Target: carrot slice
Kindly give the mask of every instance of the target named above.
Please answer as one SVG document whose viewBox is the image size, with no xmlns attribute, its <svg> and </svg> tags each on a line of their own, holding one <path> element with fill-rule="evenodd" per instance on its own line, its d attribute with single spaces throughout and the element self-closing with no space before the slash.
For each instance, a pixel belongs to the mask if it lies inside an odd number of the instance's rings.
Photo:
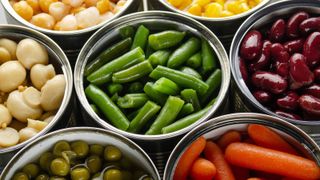
<svg viewBox="0 0 320 180">
<path fill-rule="evenodd" d="M 271 129 L 264 126 L 262 125 L 252 124 L 248 126 L 248 133 L 249 135 L 255 143 L 256 144 L 260 146 L 276 150 L 289 153 L 291 154 L 298 155 L 297 151 L 279 135 Z"/>
<path fill-rule="evenodd" d="M 193 163 L 200 155 L 204 149 L 206 144 L 206 140 L 204 137 L 200 137 L 192 143 L 183 154 L 180 159 L 176 168 L 175 171 L 173 179 L 176 180 L 186 180 Z"/>
<path fill-rule="evenodd" d="M 217 143 L 221 149 L 225 150 L 226 147 L 230 144 L 234 142 L 240 142 L 241 140 L 241 134 L 237 131 L 231 130 L 233 131 L 226 132 L 225 134 L 221 136 L 217 142 Z"/>
<path fill-rule="evenodd" d="M 287 153 L 254 145 L 243 143 L 231 143 L 227 148 L 225 154 L 226 160 L 230 163 L 234 165 L 250 169 L 267 172 L 280 175 L 287 177 L 291 177 L 301 179 L 320 179 L 320 170 L 315 162 L 305 158 Z"/>
<path fill-rule="evenodd" d="M 235 180 L 235 178 L 232 171 L 230 167 L 224 158 L 224 156 L 221 149 L 220 149 L 218 145 L 211 141 L 207 141 L 206 146 L 204 150 L 205 157 L 215 165 L 217 170 L 217 173 L 215 177 L 215 180 Z"/>
<path fill-rule="evenodd" d="M 193 164 L 190 173 L 190 175 L 193 180 L 212 180 L 216 174 L 216 169 L 215 165 L 211 162 L 203 158 L 198 158 Z"/>
</svg>

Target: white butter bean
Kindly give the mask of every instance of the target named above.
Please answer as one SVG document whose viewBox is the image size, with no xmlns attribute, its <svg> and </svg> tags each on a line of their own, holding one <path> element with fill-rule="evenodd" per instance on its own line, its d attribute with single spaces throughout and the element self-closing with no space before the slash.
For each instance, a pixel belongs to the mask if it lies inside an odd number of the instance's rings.
<svg viewBox="0 0 320 180">
<path fill-rule="evenodd" d="M 9 111 L 4 105 L 0 104 L 0 128 L 4 128 L 8 126 L 11 122 L 12 121 L 12 117 Z"/>
<path fill-rule="evenodd" d="M 64 75 L 59 74 L 61 75 L 57 75 L 53 78 L 46 82 L 46 83 L 41 89 L 41 104 L 42 108 L 46 111 L 52 111 L 58 109 L 62 102 L 64 95 L 66 84 L 66 82 L 64 76 Z"/>
<path fill-rule="evenodd" d="M 0 67 L 0 91 L 6 92 L 10 92 L 18 88 L 18 86 L 22 84 L 25 81 L 26 77 L 26 71 L 24 67 L 17 61 L 10 61 L 3 63 Z"/>
<path fill-rule="evenodd" d="M 8 147 L 13 146 L 17 144 L 18 144 L 19 140 L 19 132 L 18 134 L 17 130 L 13 129 L 14 128 L 6 127 L 8 128 L 0 129 L 0 146 L 3 147 Z"/>
<path fill-rule="evenodd" d="M 54 67 L 51 64 L 49 65 L 35 64 L 31 69 L 30 74 L 30 78 L 32 82 L 33 85 L 39 90 L 41 90 L 42 86 L 50 79 L 51 79 L 56 75 Z"/>
<path fill-rule="evenodd" d="M 16 42 L 9 39 L 3 38 L 1 38 L 0 41 L 0 47 L 3 47 L 8 50 L 11 56 L 12 60 L 16 60 L 16 54 L 17 44 Z"/>
<path fill-rule="evenodd" d="M 31 138 L 37 134 L 38 132 L 36 129 L 28 127 L 24 128 L 19 131 L 20 142 L 23 142 Z"/>
</svg>

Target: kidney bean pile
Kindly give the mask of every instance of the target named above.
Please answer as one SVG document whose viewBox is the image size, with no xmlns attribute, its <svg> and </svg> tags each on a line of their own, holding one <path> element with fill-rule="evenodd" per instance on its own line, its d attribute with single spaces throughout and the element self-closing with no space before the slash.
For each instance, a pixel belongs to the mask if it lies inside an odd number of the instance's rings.
<svg viewBox="0 0 320 180">
<path fill-rule="evenodd" d="M 245 35 L 240 48 L 240 70 L 243 78 L 256 100 L 272 111 L 281 116 L 297 120 L 316 120 L 320 118 L 320 17 L 313 17 L 305 12 L 301 11 L 294 14 L 288 19 L 280 18 L 276 20 L 270 25 L 257 30 L 251 30 Z"/>
</svg>

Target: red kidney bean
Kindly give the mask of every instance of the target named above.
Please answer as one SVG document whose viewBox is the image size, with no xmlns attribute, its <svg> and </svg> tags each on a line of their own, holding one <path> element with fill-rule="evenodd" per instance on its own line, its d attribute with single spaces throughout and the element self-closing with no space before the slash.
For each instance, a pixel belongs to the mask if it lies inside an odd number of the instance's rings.
<svg viewBox="0 0 320 180">
<path fill-rule="evenodd" d="M 283 45 L 286 51 L 290 54 L 301 52 L 302 52 L 305 40 L 304 38 L 301 38 L 297 39 L 285 42 Z"/>
<path fill-rule="evenodd" d="M 304 56 L 308 59 L 307 60 L 308 65 L 312 67 L 320 62 L 320 32 L 313 32 L 313 33 L 309 35 L 304 44 L 303 51 Z"/>
<path fill-rule="evenodd" d="M 282 63 L 276 62 L 275 66 L 276 70 L 276 73 L 283 77 L 287 79 L 289 74 L 289 63 Z"/>
<path fill-rule="evenodd" d="M 316 68 L 313 73 L 314 73 L 315 79 L 316 81 L 320 82 L 320 66 Z"/>
<path fill-rule="evenodd" d="M 316 84 L 312 84 L 314 85 L 308 87 L 304 89 L 304 94 L 306 94 L 314 96 L 318 98 L 320 98 L 320 85 Z"/>
<path fill-rule="evenodd" d="M 258 88 L 265 90 L 274 94 L 279 94 L 285 91 L 286 90 L 288 85 L 286 80 L 284 78 L 277 74 L 269 72 L 262 71 L 258 71 L 252 75 L 252 84 Z"/>
<path fill-rule="evenodd" d="M 277 99 L 276 104 L 277 102 L 278 107 L 285 109 L 291 110 L 295 110 L 298 106 L 299 105 L 298 101 L 299 99 L 299 95 L 296 93 L 291 91 L 291 92 L 288 93 L 285 97 Z"/>
<path fill-rule="evenodd" d="M 320 31 L 320 17 L 311 17 L 313 18 L 309 18 L 301 22 L 301 24 L 299 26 L 300 31 L 304 34 L 309 34 L 311 32 L 316 31 Z"/>
<path fill-rule="evenodd" d="M 302 120 L 302 118 L 298 115 L 292 113 L 286 112 L 280 110 L 276 110 L 275 112 L 277 115 L 292 119 L 297 120 Z"/>
<path fill-rule="evenodd" d="M 254 92 L 253 91 L 253 95 L 256 99 L 256 100 L 262 104 L 266 104 L 270 102 L 272 99 L 272 95 L 268 92 L 259 90 Z"/>
<path fill-rule="evenodd" d="M 250 30 L 245 36 L 242 42 L 240 49 L 240 54 L 242 58 L 249 61 L 253 60 L 260 56 L 262 49 L 262 36 L 260 32 L 255 30 Z"/>
<path fill-rule="evenodd" d="M 240 70 L 242 77 L 246 83 L 247 81 L 248 83 L 248 73 L 246 64 L 244 60 L 240 57 L 239 60 L 239 64 Z"/>
<path fill-rule="evenodd" d="M 278 42 L 282 40 L 284 37 L 286 30 L 286 24 L 284 20 L 282 19 L 277 19 L 279 20 L 275 21 L 271 28 L 269 36 L 270 40 L 274 42 Z"/>
<path fill-rule="evenodd" d="M 298 53 L 294 53 L 296 54 L 292 55 L 289 61 L 290 71 L 289 69 L 290 81 L 291 79 L 290 89 L 294 89 L 293 90 L 300 88 L 304 86 L 309 85 L 314 81 L 314 76 L 312 72 L 310 70 L 306 63 L 306 59 L 304 55 Z"/>
<path fill-rule="evenodd" d="M 290 57 L 289 53 L 286 50 L 282 44 L 278 43 L 275 43 L 271 45 L 271 55 L 274 61 L 276 61 L 282 63 L 287 63 Z"/>
<path fill-rule="evenodd" d="M 287 36 L 291 38 L 297 38 L 299 35 L 299 27 L 301 23 L 302 22 L 307 19 L 309 18 L 309 14 L 305 12 L 301 11 L 303 12 L 299 12 L 291 16 L 287 23 Z"/>
<path fill-rule="evenodd" d="M 320 99 L 310 95 L 302 95 L 299 99 L 299 104 L 302 109 L 308 113 L 318 115 L 320 115 Z"/>
<path fill-rule="evenodd" d="M 257 61 L 258 62 L 252 63 L 249 66 L 249 67 L 252 72 L 255 72 L 259 70 L 264 70 L 268 69 L 269 66 L 270 68 L 270 61 L 271 47 L 272 43 L 270 41 L 266 40 L 263 43 L 262 53 L 261 54 Z"/>
</svg>

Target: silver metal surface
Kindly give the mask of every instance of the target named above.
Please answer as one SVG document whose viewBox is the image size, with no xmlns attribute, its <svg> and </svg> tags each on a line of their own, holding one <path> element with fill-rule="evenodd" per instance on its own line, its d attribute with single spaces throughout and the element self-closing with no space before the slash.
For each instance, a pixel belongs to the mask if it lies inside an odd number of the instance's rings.
<svg viewBox="0 0 320 180">
<path fill-rule="evenodd" d="M 48 151 L 53 148 L 54 144 L 60 140 L 64 140 L 70 142 L 80 140 L 84 141 L 90 144 L 113 145 L 119 148 L 124 155 L 134 163 L 140 167 L 145 171 L 155 180 L 160 180 L 160 177 L 155 166 L 147 154 L 138 146 L 133 142 L 125 137 L 113 132 L 101 129 L 95 128 L 83 127 L 85 128 L 70 128 L 57 131 L 48 134 L 42 137 L 31 143 L 16 154 L 6 167 L 0 177 L 0 180 L 5 180 L 12 179 L 13 175 L 26 164 L 35 161 L 39 158 L 41 154 Z"/>
<path fill-rule="evenodd" d="M 85 121 L 93 120 L 93 123 L 121 134 L 132 139 L 145 149 L 149 153 L 170 152 L 181 136 L 189 131 L 199 124 L 205 121 L 210 117 L 221 113 L 221 109 L 226 105 L 230 79 L 229 61 L 226 53 L 222 45 L 216 36 L 204 26 L 192 19 L 181 15 L 168 12 L 158 11 L 150 11 L 131 14 L 120 18 L 114 21 L 109 23 L 93 35 L 84 46 L 79 55 L 74 73 L 76 94 L 83 109 L 84 117 Z M 140 24 L 143 24 L 152 31 L 158 31 L 172 29 L 183 31 L 187 31 L 201 38 L 201 36 L 210 42 L 210 44 L 216 53 L 220 62 L 223 74 L 222 77 L 222 85 L 217 100 L 215 104 L 206 115 L 194 124 L 182 130 L 176 132 L 163 135 L 144 135 L 129 133 L 116 128 L 101 118 L 92 110 L 84 92 L 84 85 L 83 75 L 84 69 L 87 63 L 93 60 L 100 52 L 120 39 L 119 30 L 121 27 L 131 25 L 136 27 Z"/>
<path fill-rule="evenodd" d="M 274 3 L 258 11 L 249 17 L 241 26 L 237 32 L 231 46 L 229 57 L 230 57 L 232 74 L 233 74 L 233 79 L 235 82 L 233 89 L 236 89 L 234 93 L 234 103 L 240 106 L 234 110 L 239 111 L 257 111 L 265 113 L 273 116 L 280 117 L 260 104 L 253 96 L 244 81 L 240 74 L 238 57 L 239 48 L 243 38 L 247 32 L 251 29 L 256 29 L 265 25 L 271 22 L 278 17 L 287 17 L 291 14 L 295 12 L 302 10 L 311 13 L 320 15 L 320 0 L 286 0 Z M 292 120 L 288 118 L 282 117 L 281 118 L 287 121 L 297 125 L 307 132 L 312 134 L 315 133 L 320 133 L 320 121 L 302 121 Z"/>
<path fill-rule="evenodd" d="M 177 145 L 172 152 L 167 162 L 165 170 L 163 179 L 167 180 L 172 179 L 175 169 L 179 159 L 188 146 L 195 140 L 201 136 L 203 136 L 207 139 L 215 140 L 228 131 L 232 130 L 236 130 L 244 132 L 247 130 L 247 125 L 252 124 L 259 124 L 267 126 L 274 130 L 286 139 L 289 143 L 300 151 L 306 156 L 311 158 L 315 160 L 318 165 L 320 165 L 320 148 L 313 139 L 302 130 L 298 128 L 298 127 L 279 118 L 273 117 L 268 115 L 252 113 L 238 113 L 236 114 L 230 114 L 222 116 L 212 119 L 205 123 L 197 127 L 187 134 Z"/>
<path fill-rule="evenodd" d="M 13 155 L 19 150 L 31 142 L 47 133 L 60 127 L 65 127 L 68 122 L 72 107 L 73 87 L 73 79 L 71 67 L 66 56 L 57 44 L 45 35 L 34 30 L 24 27 L 12 25 L 0 25 L 0 38 L 4 38 L 3 37 L 15 40 L 20 40 L 24 38 L 31 38 L 37 41 L 45 46 L 48 52 L 49 56 L 49 61 L 55 68 L 56 72 L 60 74 L 63 73 L 65 77 L 66 81 L 66 87 L 64 97 L 61 105 L 53 120 L 49 123 L 45 129 L 40 132 L 35 136 L 28 140 L 15 146 L 0 149 L 0 173 L 2 166 L 3 168 Z"/>
</svg>

